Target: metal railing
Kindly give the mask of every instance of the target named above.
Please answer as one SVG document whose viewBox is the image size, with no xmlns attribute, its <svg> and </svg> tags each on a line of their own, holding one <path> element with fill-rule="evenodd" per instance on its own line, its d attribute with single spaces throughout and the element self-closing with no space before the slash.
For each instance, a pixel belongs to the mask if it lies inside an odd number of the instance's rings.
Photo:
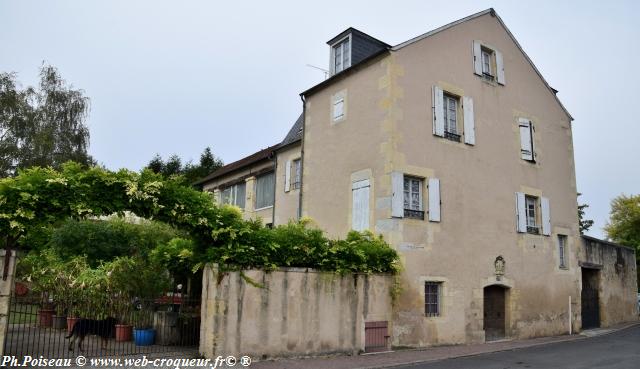
<svg viewBox="0 0 640 369">
<path fill-rule="evenodd" d="M 424 211 L 409 209 L 404 209 L 404 217 L 407 218 L 417 219 L 424 220 L 425 211 L 424 213 Z"/>
<path fill-rule="evenodd" d="M 540 234 L 539 227 L 537 226 L 527 226 L 527 233 L 534 234 Z"/>
<path fill-rule="evenodd" d="M 461 142 L 461 135 L 451 132 L 444 131 L 444 138 L 448 139 L 449 140 L 457 142 Z"/>
<path fill-rule="evenodd" d="M 156 299 L 121 299 L 115 298 L 106 303 L 77 302 L 73 303 L 63 302 L 57 304 L 46 302 L 37 294 L 30 294 L 23 296 L 12 296 L 9 307 L 8 324 L 4 350 L 4 355 L 11 355 L 21 360 L 26 356 L 52 358 L 73 358 L 81 354 L 86 357 L 113 356 L 182 351 L 189 348 L 196 349 L 199 342 L 200 324 L 200 301 L 178 295 L 161 297 Z"/>
</svg>

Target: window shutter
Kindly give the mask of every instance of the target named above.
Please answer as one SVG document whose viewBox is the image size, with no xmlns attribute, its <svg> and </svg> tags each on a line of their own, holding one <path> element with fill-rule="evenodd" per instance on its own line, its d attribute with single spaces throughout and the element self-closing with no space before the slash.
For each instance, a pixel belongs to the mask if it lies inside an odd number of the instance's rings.
<svg viewBox="0 0 640 369">
<path fill-rule="evenodd" d="M 495 53 L 496 60 L 497 78 L 497 82 L 502 85 L 505 85 L 505 81 L 504 64 L 503 57 L 502 53 L 496 50 Z"/>
<path fill-rule="evenodd" d="M 482 76 L 482 66 L 481 49 L 481 45 L 480 41 L 474 40 L 473 43 L 473 57 L 474 73 L 478 75 Z"/>
<path fill-rule="evenodd" d="M 369 179 L 352 183 L 352 195 L 353 199 L 352 210 L 352 229 L 358 231 L 368 230 L 369 226 L 369 188 L 370 190 Z"/>
<path fill-rule="evenodd" d="M 464 127 L 464 139 L 466 144 L 475 145 L 475 125 L 474 121 L 473 100 L 471 97 L 465 96 L 463 97 Z"/>
<path fill-rule="evenodd" d="M 433 90 L 432 97 L 434 113 L 433 114 L 433 134 L 439 136 L 444 136 L 444 94 L 442 89 L 437 86 L 433 86 Z"/>
<path fill-rule="evenodd" d="M 392 217 L 401 218 L 404 216 L 404 177 L 403 173 L 399 172 L 391 172 L 392 188 Z"/>
<path fill-rule="evenodd" d="M 428 183 L 428 188 L 429 198 L 428 202 L 429 208 L 429 221 L 440 222 L 441 218 L 441 212 L 440 189 L 440 182 L 438 178 L 429 178 Z"/>
<path fill-rule="evenodd" d="M 287 162 L 286 160 L 285 173 L 285 186 L 284 190 L 285 192 L 289 192 L 290 191 L 291 177 L 291 162 L 289 159 Z"/>
<path fill-rule="evenodd" d="M 520 192 L 516 192 L 516 204 L 517 226 L 517 232 L 524 233 L 527 231 L 526 218 L 525 193 Z"/>
<path fill-rule="evenodd" d="M 336 97 L 334 101 L 333 114 L 333 119 L 334 121 L 339 119 L 343 117 L 344 113 L 344 97 Z"/>
<path fill-rule="evenodd" d="M 533 160 L 534 156 L 533 151 L 531 122 L 528 120 L 520 117 L 519 121 L 519 125 L 521 145 L 521 155 L 522 159 L 527 160 Z"/>
<path fill-rule="evenodd" d="M 542 233 L 542 234 L 548 236 L 551 234 L 550 213 L 550 208 L 549 199 L 545 197 L 542 197 L 540 202 L 541 206 Z"/>
</svg>

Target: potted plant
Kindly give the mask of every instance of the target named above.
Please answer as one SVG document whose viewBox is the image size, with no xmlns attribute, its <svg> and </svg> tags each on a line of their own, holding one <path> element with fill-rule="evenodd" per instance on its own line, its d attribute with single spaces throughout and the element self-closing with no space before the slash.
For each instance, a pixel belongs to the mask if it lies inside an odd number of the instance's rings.
<svg viewBox="0 0 640 369">
<path fill-rule="evenodd" d="M 25 272 L 27 282 L 29 282 L 33 291 L 40 294 L 40 306 L 37 315 L 38 317 L 37 322 L 40 327 L 52 327 L 53 317 L 55 312 L 51 293 L 55 284 L 55 274 L 60 261 L 51 251 L 44 251 L 41 255 L 33 254 L 28 255 L 20 261 L 20 268 Z"/>
<path fill-rule="evenodd" d="M 148 346 L 154 344 L 156 332 L 152 325 L 152 313 L 149 308 L 142 303 L 138 303 L 133 314 L 135 321 L 135 327 L 133 331 L 134 341 L 137 346 Z"/>
<path fill-rule="evenodd" d="M 114 302 L 114 310 L 120 323 L 115 325 L 115 338 L 117 342 L 127 342 L 132 340 L 133 334 L 133 326 L 129 324 L 130 318 L 130 300 L 125 297 L 122 293 L 118 293 L 115 297 Z"/>
</svg>

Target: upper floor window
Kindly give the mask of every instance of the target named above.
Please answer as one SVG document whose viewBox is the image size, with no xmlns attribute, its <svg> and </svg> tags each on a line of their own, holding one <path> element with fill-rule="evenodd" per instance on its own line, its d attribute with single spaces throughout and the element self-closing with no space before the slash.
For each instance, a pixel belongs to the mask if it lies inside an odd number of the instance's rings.
<svg viewBox="0 0 640 369">
<path fill-rule="evenodd" d="M 256 180 L 256 201 L 255 208 L 258 209 L 269 207 L 274 205 L 275 177 L 274 172 L 270 172 L 265 174 L 258 176 Z"/>
<path fill-rule="evenodd" d="M 341 41 L 334 45 L 333 44 L 332 51 L 333 58 L 332 62 L 333 70 L 333 74 L 338 73 L 351 66 L 351 41 L 350 37 L 346 37 Z"/>
<path fill-rule="evenodd" d="M 534 148 L 534 134 L 535 130 L 534 127 L 533 122 L 528 119 L 524 118 L 519 118 L 519 127 L 521 146 L 521 158 L 528 161 L 535 162 L 536 154 Z"/>
<path fill-rule="evenodd" d="M 473 99 L 468 96 L 459 96 L 445 91 L 438 86 L 433 86 L 433 131 L 434 135 L 443 137 L 451 141 L 460 142 L 464 134 L 464 143 L 471 145 L 475 145 L 475 123 L 473 103 Z"/>
<path fill-rule="evenodd" d="M 492 71 L 493 57 L 493 52 L 490 50 L 486 48 L 482 48 L 481 54 L 482 56 L 482 74 L 492 79 L 494 78 L 494 75 Z"/>
<path fill-rule="evenodd" d="M 300 189 L 301 185 L 301 161 L 302 160 L 298 159 L 293 161 L 293 174 L 294 172 L 292 187 L 293 185 L 293 189 Z"/>
<path fill-rule="evenodd" d="M 504 61 L 502 53 L 494 48 L 487 45 L 478 40 L 473 40 L 473 57 L 474 73 L 479 76 L 480 76 L 489 81 L 495 81 L 501 85 L 505 85 Z"/>
<path fill-rule="evenodd" d="M 404 176 L 404 189 L 403 193 L 404 207 L 404 216 L 408 218 L 413 218 L 424 219 L 424 213 L 422 210 L 422 179 L 406 176 Z"/>
<path fill-rule="evenodd" d="M 525 196 L 526 216 L 527 233 L 539 234 L 539 229 L 537 223 L 536 213 L 537 205 L 537 198 L 532 196 Z"/>
<path fill-rule="evenodd" d="M 542 234 L 548 236 L 551 234 L 550 206 L 549 198 L 529 195 L 522 192 L 516 192 L 516 203 L 517 217 L 516 221 L 517 225 L 517 231 L 521 233 Z"/>
<path fill-rule="evenodd" d="M 224 204 L 230 204 L 235 205 L 243 209 L 245 208 L 246 186 L 245 182 L 241 182 L 227 187 L 221 191 L 221 202 Z"/>
<path fill-rule="evenodd" d="M 347 111 L 346 102 L 347 92 L 346 90 L 342 90 L 332 95 L 331 100 L 331 111 L 332 123 L 340 122 L 346 119 Z"/>
<path fill-rule="evenodd" d="M 453 141 L 460 142 L 461 137 L 458 133 L 457 123 L 458 109 L 458 97 L 448 94 L 444 94 L 444 125 L 445 123 L 444 132 L 444 137 L 448 139 Z"/>
</svg>

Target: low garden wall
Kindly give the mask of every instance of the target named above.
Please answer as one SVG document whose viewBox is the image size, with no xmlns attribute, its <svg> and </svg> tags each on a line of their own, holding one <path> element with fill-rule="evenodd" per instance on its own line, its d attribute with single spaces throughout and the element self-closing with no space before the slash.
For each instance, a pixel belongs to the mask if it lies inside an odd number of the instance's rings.
<svg viewBox="0 0 640 369">
<path fill-rule="evenodd" d="M 274 271 L 248 270 L 241 272 L 218 273 L 215 266 L 210 265 L 205 268 L 203 275 L 200 345 L 200 353 L 208 358 L 231 355 L 238 357 L 246 355 L 259 359 L 278 357 L 305 356 L 339 353 L 354 354 L 365 350 L 365 322 L 380 321 L 391 321 L 391 316 L 393 277 L 389 275 L 339 274 L 314 271 L 306 268 L 284 268 Z"/>
</svg>

